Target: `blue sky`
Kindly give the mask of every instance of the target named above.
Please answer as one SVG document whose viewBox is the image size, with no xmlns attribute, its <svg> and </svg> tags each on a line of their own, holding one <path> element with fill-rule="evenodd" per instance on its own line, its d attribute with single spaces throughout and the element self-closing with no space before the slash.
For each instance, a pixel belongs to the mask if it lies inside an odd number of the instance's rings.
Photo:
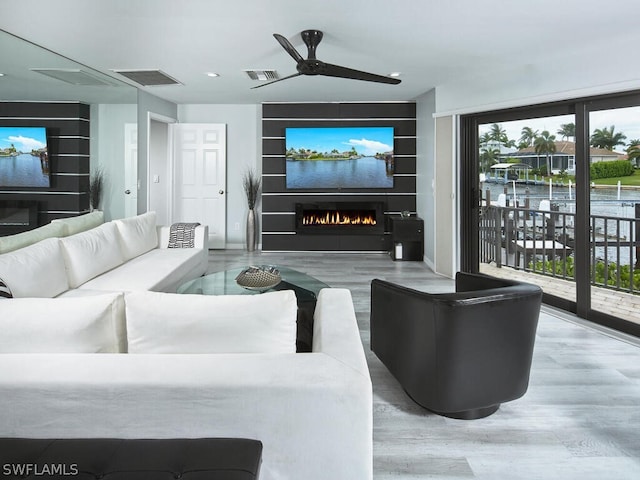
<svg viewBox="0 0 640 480">
<path fill-rule="evenodd" d="M 627 108 L 611 109 L 591 112 L 589 118 L 591 134 L 597 128 L 609 128 L 613 125 L 616 133 L 620 132 L 626 135 L 625 143 L 633 139 L 640 139 L 640 107 L 629 107 Z M 522 128 L 527 126 L 540 133 L 544 130 L 548 130 L 551 134 L 556 135 L 556 141 L 564 140 L 557 132 L 561 124 L 571 123 L 575 123 L 574 115 L 566 115 L 562 116 L 549 117 L 506 122 L 498 122 L 507 133 L 508 137 L 518 142 L 521 136 Z M 492 124 L 480 125 L 479 130 L 481 134 L 490 130 Z M 626 147 L 619 146 L 614 149 L 619 152 L 624 152 Z"/>
<path fill-rule="evenodd" d="M 372 155 L 383 152 L 393 151 L 393 137 L 394 133 L 392 127 L 324 127 L 304 128 L 286 128 L 286 148 L 315 150 L 319 152 L 331 152 L 334 148 L 341 152 L 350 150 L 353 146 L 360 155 Z"/>
<path fill-rule="evenodd" d="M 42 127 L 0 127 L 0 149 L 8 148 L 13 144 L 18 151 L 25 152 L 31 152 L 32 150 L 46 147 L 46 129 Z"/>
</svg>

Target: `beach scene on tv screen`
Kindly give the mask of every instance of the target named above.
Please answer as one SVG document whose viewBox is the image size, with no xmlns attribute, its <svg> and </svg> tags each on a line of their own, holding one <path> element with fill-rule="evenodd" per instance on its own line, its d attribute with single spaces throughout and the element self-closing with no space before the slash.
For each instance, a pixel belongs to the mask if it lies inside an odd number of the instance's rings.
<svg viewBox="0 0 640 480">
<path fill-rule="evenodd" d="M 297 127 L 286 129 L 286 186 L 293 189 L 304 188 L 314 189 L 351 188 L 393 188 L 394 160 L 393 152 L 394 138 L 394 127 Z"/>
<path fill-rule="evenodd" d="M 42 127 L 0 127 L 0 187 L 49 187 L 50 169 L 49 159 L 47 148 L 46 129 Z"/>
</svg>

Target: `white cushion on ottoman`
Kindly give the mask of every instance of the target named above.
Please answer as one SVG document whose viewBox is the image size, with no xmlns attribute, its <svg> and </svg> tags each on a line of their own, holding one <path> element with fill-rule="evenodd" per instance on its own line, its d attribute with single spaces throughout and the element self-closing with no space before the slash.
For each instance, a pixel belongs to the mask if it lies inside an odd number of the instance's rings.
<svg viewBox="0 0 640 480">
<path fill-rule="evenodd" d="M 97 295 L 79 298 L 16 298 L 0 302 L 0 353 L 117 353 L 127 344 L 124 335 L 124 309 L 122 293 Z"/>
<path fill-rule="evenodd" d="M 117 228 L 112 221 L 90 230 L 60 239 L 68 276 L 70 288 L 76 288 L 91 279 L 107 271 L 120 265 L 125 261 L 120 246 Z"/>
<path fill-rule="evenodd" d="M 137 216 L 113 221 L 117 227 L 119 233 L 121 244 L 121 248 L 126 260 L 132 259 L 157 247 L 158 245 L 158 237 L 156 227 L 156 213 L 152 211 Z"/>
<path fill-rule="evenodd" d="M 69 289 L 66 271 L 59 238 L 50 238 L 12 252 L 0 255 L 0 275 L 12 292 L 14 298 L 27 297 L 45 297 L 52 298 Z"/>
<path fill-rule="evenodd" d="M 128 348 L 129 353 L 296 353 L 296 332 L 297 304 L 294 292 L 290 290 L 255 295 L 234 295 L 222 296 L 188 295 L 154 292 L 132 292 L 125 295 Z"/>
</svg>

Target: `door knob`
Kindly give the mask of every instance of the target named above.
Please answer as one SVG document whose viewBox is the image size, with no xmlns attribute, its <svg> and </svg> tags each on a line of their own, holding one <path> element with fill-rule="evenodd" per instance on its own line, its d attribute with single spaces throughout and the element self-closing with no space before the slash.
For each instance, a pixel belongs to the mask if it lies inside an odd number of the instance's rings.
<svg viewBox="0 0 640 480">
<path fill-rule="evenodd" d="M 128 195 L 131 194 L 131 190 L 130 189 L 126 189 L 124 193 Z"/>
<path fill-rule="evenodd" d="M 220 189 L 222 190 L 219 190 L 219 193 L 220 195 L 224 194 L 224 190 Z"/>
</svg>

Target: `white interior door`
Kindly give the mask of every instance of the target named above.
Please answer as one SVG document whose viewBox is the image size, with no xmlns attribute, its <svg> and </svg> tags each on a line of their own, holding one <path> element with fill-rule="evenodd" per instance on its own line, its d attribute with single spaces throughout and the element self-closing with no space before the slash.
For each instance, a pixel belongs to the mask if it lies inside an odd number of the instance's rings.
<svg viewBox="0 0 640 480">
<path fill-rule="evenodd" d="M 124 213 L 125 217 L 129 217 L 137 215 L 138 181 L 137 165 L 138 161 L 137 134 L 137 124 L 133 123 L 128 123 L 123 127 L 125 128 L 124 139 L 124 172 L 125 176 L 124 191 Z"/>
<path fill-rule="evenodd" d="M 174 145 L 173 166 L 174 188 L 172 210 L 172 222 L 198 222 L 209 227 L 209 248 L 224 248 L 226 235 L 226 124 L 221 124 L 172 124 Z"/>
</svg>

